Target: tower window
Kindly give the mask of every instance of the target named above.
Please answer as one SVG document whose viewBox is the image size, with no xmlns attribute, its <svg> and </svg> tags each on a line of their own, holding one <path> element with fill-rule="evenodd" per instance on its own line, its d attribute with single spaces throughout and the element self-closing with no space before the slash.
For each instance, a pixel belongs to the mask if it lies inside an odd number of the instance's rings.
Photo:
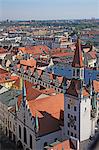
<svg viewBox="0 0 99 150">
<path fill-rule="evenodd" d="M 76 116 L 74 116 L 74 120 L 76 121 Z"/>
<path fill-rule="evenodd" d="M 76 130 L 76 125 L 74 125 L 74 130 Z"/>
<path fill-rule="evenodd" d="M 80 74 L 80 70 L 78 68 L 77 70 L 77 76 L 81 75 Z"/>
<path fill-rule="evenodd" d="M 71 136 L 73 136 L 73 133 L 71 131 Z"/>
<path fill-rule="evenodd" d="M 70 118 L 70 114 L 68 114 L 68 118 Z"/>
<path fill-rule="evenodd" d="M 68 136 L 69 134 L 69 129 L 68 131 Z"/>
<path fill-rule="evenodd" d="M 70 127 L 70 123 L 68 123 L 68 127 Z"/>
<path fill-rule="evenodd" d="M 70 109 L 70 105 L 68 103 L 68 109 Z"/>
<path fill-rule="evenodd" d="M 75 105 L 74 107 L 74 111 L 76 111 L 77 110 Z"/>
<path fill-rule="evenodd" d="M 77 138 L 77 135 L 75 133 L 75 138 Z"/>
</svg>

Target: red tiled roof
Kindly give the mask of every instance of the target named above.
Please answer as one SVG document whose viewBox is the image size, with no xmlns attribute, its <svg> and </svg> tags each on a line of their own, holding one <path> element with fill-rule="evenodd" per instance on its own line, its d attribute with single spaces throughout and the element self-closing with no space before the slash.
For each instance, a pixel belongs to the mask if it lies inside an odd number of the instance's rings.
<svg viewBox="0 0 99 150">
<path fill-rule="evenodd" d="M 42 90 L 40 91 L 44 94 L 50 95 L 49 94 L 55 93 L 55 90 L 52 88 L 47 89 Z"/>
<path fill-rule="evenodd" d="M 18 78 L 17 76 L 3 76 L 0 80 L 0 84 L 8 82 L 16 81 Z"/>
<path fill-rule="evenodd" d="M 7 50 L 1 47 L 0 48 L 0 54 L 6 53 L 7 51 Z"/>
<path fill-rule="evenodd" d="M 72 67 L 75 67 L 79 68 L 83 67 L 83 63 L 82 52 L 81 48 L 80 39 L 77 39 L 76 48 L 73 61 L 72 63 Z"/>
<path fill-rule="evenodd" d="M 96 59 L 96 51 L 91 51 L 87 53 L 89 55 L 90 59 Z"/>
<path fill-rule="evenodd" d="M 13 85 L 14 86 L 15 86 L 19 87 L 20 85 L 20 77 L 18 77 L 18 78 Z"/>
<path fill-rule="evenodd" d="M 65 53 L 61 52 L 59 53 L 54 54 L 51 56 L 56 57 L 68 57 L 72 56 L 73 57 L 74 56 L 74 52 L 63 52 Z"/>
<path fill-rule="evenodd" d="M 31 54 L 36 55 L 43 54 L 44 53 L 48 53 L 49 52 L 49 48 L 45 45 L 39 45 L 37 46 L 25 47 L 21 47 L 20 46 L 19 51 L 23 51 L 21 52 Z"/>
<path fill-rule="evenodd" d="M 87 97 L 90 96 L 90 95 L 87 89 L 85 88 L 87 87 L 84 87 L 82 93 L 83 91 L 83 96 Z"/>
<path fill-rule="evenodd" d="M 40 90 L 33 88 L 32 89 L 33 83 L 31 83 L 27 81 L 25 81 L 26 89 L 26 97 L 27 101 L 30 101 L 37 98 L 38 96 L 42 94 Z M 22 101 L 22 93 L 18 98 L 18 106 L 19 108 Z"/>
<path fill-rule="evenodd" d="M 45 98 L 33 100 L 32 101 L 28 101 L 28 103 L 30 110 L 32 114 L 32 116 L 36 117 L 35 116 L 36 114 L 38 115 L 39 123 L 39 136 L 41 136 L 48 133 L 52 132 L 56 132 L 55 131 L 60 129 L 60 113 L 63 109 L 64 111 L 64 98 L 63 94 L 58 94 L 54 96 L 50 96 Z"/>
<path fill-rule="evenodd" d="M 93 80 L 93 85 L 95 92 L 99 93 L 99 81 Z"/>
<path fill-rule="evenodd" d="M 24 60 L 20 60 L 20 64 L 21 64 L 25 66 L 36 67 L 36 59 L 35 61 L 32 57 L 32 59 Z"/>
<path fill-rule="evenodd" d="M 1 68 L 0 69 L 0 74 L 5 74 L 9 73 L 9 72 Z"/>
<path fill-rule="evenodd" d="M 89 93 L 86 87 L 82 87 L 83 85 L 82 86 L 82 81 L 80 80 L 72 79 L 69 87 L 66 92 L 67 94 L 78 97 L 78 95 L 79 95 L 81 91 L 81 86 L 82 88 L 82 92 L 83 96 L 86 96 L 84 97 L 89 96 Z"/>
<path fill-rule="evenodd" d="M 47 149 L 48 150 L 71 150 L 70 145 L 70 141 L 69 140 L 65 140 L 67 141 L 60 142 L 53 145 L 50 145 L 52 146 Z"/>
</svg>

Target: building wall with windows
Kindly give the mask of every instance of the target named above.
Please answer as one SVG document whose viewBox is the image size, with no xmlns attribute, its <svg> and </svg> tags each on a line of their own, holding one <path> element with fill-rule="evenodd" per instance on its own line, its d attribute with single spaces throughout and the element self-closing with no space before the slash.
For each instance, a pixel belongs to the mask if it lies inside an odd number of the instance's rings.
<svg viewBox="0 0 99 150">
<path fill-rule="evenodd" d="M 41 137 L 38 137 L 38 138 L 36 142 L 36 150 L 43 150 L 44 148 L 44 146 L 50 145 L 50 144 L 55 142 L 57 140 L 55 139 L 62 140 L 62 130 L 57 131 L 52 133 L 50 133 Z"/>
<path fill-rule="evenodd" d="M 79 104 L 79 99 L 76 98 L 72 96 L 65 94 L 64 99 L 64 129 L 65 137 L 70 138 L 70 136 L 74 137 L 79 139 L 80 134 L 79 133 L 80 120 L 79 119 L 80 115 L 79 117 L 80 113 L 79 114 L 80 109 Z"/>
<path fill-rule="evenodd" d="M 32 150 L 35 150 L 36 148 L 36 142 L 35 127 L 35 121 L 31 114 L 30 110 L 27 104 L 24 108 L 21 102 L 21 105 L 18 112 L 17 113 L 17 142 L 20 141 L 21 141 L 22 144 L 25 149 L 28 148 Z"/>
</svg>

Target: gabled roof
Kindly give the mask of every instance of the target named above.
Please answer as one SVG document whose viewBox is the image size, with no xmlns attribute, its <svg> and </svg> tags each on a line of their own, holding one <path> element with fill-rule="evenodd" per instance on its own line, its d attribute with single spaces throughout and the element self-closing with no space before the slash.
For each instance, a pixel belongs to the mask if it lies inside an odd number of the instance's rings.
<svg viewBox="0 0 99 150">
<path fill-rule="evenodd" d="M 73 79 L 72 79 L 69 87 L 66 92 L 68 94 L 73 96 L 78 97 L 81 91 L 82 91 L 83 96 L 86 96 L 84 97 L 89 96 L 89 93 L 86 87 L 83 87 L 82 82 L 81 80 Z M 82 89 L 81 90 L 81 88 L 82 88 Z"/>
<path fill-rule="evenodd" d="M 27 81 L 25 81 L 26 89 L 26 97 L 27 101 L 30 101 L 37 98 L 38 96 L 42 94 L 40 90 L 33 88 L 32 89 L 33 83 L 31 83 Z M 22 101 L 22 93 L 18 98 L 18 106 L 19 108 Z"/>
<path fill-rule="evenodd" d="M 2 78 L 0 78 L 0 84 L 3 84 L 4 83 L 16 81 L 18 78 L 17 76 L 10 76 L 6 75 L 8 76 L 2 76 Z"/>
<path fill-rule="evenodd" d="M 72 67 L 76 67 L 79 68 L 83 67 L 83 60 L 81 46 L 80 39 L 78 38 L 77 40 L 75 53 L 74 56 L 73 62 L 72 63 Z"/>
<path fill-rule="evenodd" d="M 0 74 L 5 74 L 9 73 L 9 72 L 1 68 L 0 69 Z"/>
<path fill-rule="evenodd" d="M 36 46 L 32 46 L 28 47 L 30 46 L 26 47 L 21 47 L 20 46 L 19 51 L 22 51 L 24 53 L 36 55 L 45 54 L 45 53 L 48 54 L 49 52 L 49 48 L 45 45 L 38 45 Z"/>
<path fill-rule="evenodd" d="M 88 58 L 88 60 L 95 59 L 96 59 L 96 51 L 91 51 L 87 53 L 86 54 Z"/>
<path fill-rule="evenodd" d="M 60 114 L 62 110 L 63 112 L 64 108 L 64 95 L 62 94 L 58 94 L 54 96 L 45 97 L 47 98 L 36 99 L 34 100 L 28 101 L 28 106 L 29 104 L 30 111 L 33 117 L 37 116 L 35 115 L 37 114 L 39 122 L 39 133 L 38 131 L 39 136 L 41 136 L 49 133 L 54 132 L 58 130 L 60 130 L 60 123 L 61 125 Z"/>
<path fill-rule="evenodd" d="M 21 64 L 25 66 L 36 67 L 36 59 L 35 61 L 32 57 L 32 59 L 24 60 L 20 60 L 20 64 Z"/>
</svg>

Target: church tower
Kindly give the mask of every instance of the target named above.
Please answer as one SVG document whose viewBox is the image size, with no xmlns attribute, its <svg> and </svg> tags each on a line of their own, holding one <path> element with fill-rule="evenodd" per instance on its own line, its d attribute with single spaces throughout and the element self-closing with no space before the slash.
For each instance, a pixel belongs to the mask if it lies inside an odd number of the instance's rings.
<svg viewBox="0 0 99 150">
<path fill-rule="evenodd" d="M 92 132 L 91 125 L 91 105 L 90 94 L 84 83 L 84 69 L 83 58 L 81 48 L 80 39 L 78 38 L 77 40 L 75 53 L 74 54 L 74 58 L 72 64 L 72 68 L 73 72 L 71 82 L 69 87 L 66 91 L 66 94 L 64 94 L 64 130 L 65 138 L 69 138 L 74 141 L 76 141 L 76 144 L 79 142 L 81 142 L 85 140 L 89 139 L 90 136 Z M 76 146 L 77 150 L 78 148 L 77 149 L 77 144 Z"/>
</svg>

